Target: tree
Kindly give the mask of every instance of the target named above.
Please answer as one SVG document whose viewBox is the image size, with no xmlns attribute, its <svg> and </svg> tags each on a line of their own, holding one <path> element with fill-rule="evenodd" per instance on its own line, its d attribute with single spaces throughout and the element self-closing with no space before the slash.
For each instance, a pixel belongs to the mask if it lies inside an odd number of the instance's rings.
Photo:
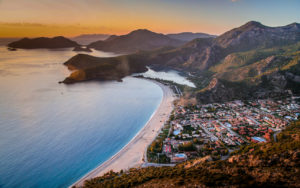
<svg viewBox="0 0 300 188">
<path fill-rule="evenodd" d="M 179 151 L 195 151 L 196 148 L 195 147 L 193 143 L 191 142 L 187 142 L 189 143 L 185 143 L 178 146 Z"/>
</svg>

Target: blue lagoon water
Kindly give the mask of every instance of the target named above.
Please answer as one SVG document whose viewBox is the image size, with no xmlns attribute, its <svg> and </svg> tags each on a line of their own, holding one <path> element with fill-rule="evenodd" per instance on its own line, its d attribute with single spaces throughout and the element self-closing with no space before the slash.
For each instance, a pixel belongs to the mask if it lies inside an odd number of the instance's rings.
<svg viewBox="0 0 300 188">
<path fill-rule="evenodd" d="M 189 80 L 179 72 L 175 70 L 169 69 L 170 70 L 160 71 L 155 71 L 152 69 L 148 67 L 148 71 L 147 71 L 143 73 L 139 73 L 135 75 L 141 75 L 147 78 L 161 79 L 164 80 L 172 81 L 179 84 L 184 85 L 191 87 L 195 87 L 194 83 Z"/>
<path fill-rule="evenodd" d="M 0 183 L 0 187 L 41 187 L 46 188 L 67 187 L 91 170 L 108 159 L 116 153 L 134 137 L 149 119 L 160 103 L 163 93 L 159 86 L 149 81 L 130 77 L 125 78 L 123 82 L 87 82 L 71 85 L 57 84 L 71 73 L 61 64 L 77 53 L 70 49 L 60 50 L 29 50 L 7 51 L 5 47 L 0 47 Z M 101 52 L 93 52 L 92 55 L 106 57 L 115 55 Z"/>
</svg>

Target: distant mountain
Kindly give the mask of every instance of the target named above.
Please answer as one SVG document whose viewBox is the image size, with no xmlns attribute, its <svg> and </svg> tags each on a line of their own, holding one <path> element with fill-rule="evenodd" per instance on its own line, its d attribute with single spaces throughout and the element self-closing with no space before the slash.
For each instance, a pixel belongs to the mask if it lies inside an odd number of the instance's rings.
<svg viewBox="0 0 300 188">
<path fill-rule="evenodd" d="M 44 37 L 30 39 L 28 38 L 24 38 L 15 42 L 13 42 L 8 44 L 8 47 L 16 48 L 29 49 L 46 48 L 50 49 L 59 48 L 66 48 L 79 46 L 80 45 L 71 40 L 61 36 L 57 36 L 59 37 L 49 38 Z"/>
<path fill-rule="evenodd" d="M 240 27 L 231 30 L 213 39 L 209 38 L 205 39 L 196 39 L 176 49 L 169 51 L 163 51 L 151 61 L 170 66 L 176 67 L 183 70 L 188 70 L 192 72 L 206 70 L 219 63 L 228 55 L 232 53 L 266 48 L 277 47 L 296 43 L 296 42 L 300 41 L 300 24 L 295 23 L 281 27 L 271 27 L 265 26 L 257 22 L 251 21 Z"/>
<path fill-rule="evenodd" d="M 82 35 L 81 35 L 71 38 L 70 39 L 82 45 L 87 45 L 93 42 L 95 42 L 101 40 L 105 40 L 109 37 L 111 36 L 107 34 L 84 34 Z"/>
<path fill-rule="evenodd" d="M 184 41 L 186 42 L 191 41 L 197 38 L 214 38 L 218 37 L 216 35 L 212 35 L 204 33 L 198 33 L 186 32 L 182 32 L 184 33 L 171 34 L 167 34 L 168 37 L 179 40 Z"/>
<path fill-rule="evenodd" d="M 98 61 L 122 61 L 124 63 L 136 63 L 140 62 L 143 66 L 162 67 L 167 67 L 193 74 L 190 78 L 197 86 L 190 96 L 196 97 L 199 102 L 204 103 L 220 102 L 238 99 L 261 98 L 290 95 L 289 90 L 300 95 L 300 24 L 296 23 L 280 27 L 271 27 L 265 26 L 258 22 L 251 21 L 240 27 L 231 30 L 215 38 L 198 38 L 178 47 L 164 47 L 149 51 L 141 51 L 134 54 L 123 56 L 121 60 L 118 58 L 98 58 Z M 111 41 L 119 40 L 118 36 L 113 36 L 106 40 Z M 83 70 L 88 67 L 82 66 L 79 69 Z M 76 63 L 72 62 L 76 68 Z"/>
<path fill-rule="evenodd" d="M 173 39 L 165 35 L 152 32 L 148 30 L 142 29 L 138 30 L 136 30 L 126 35 L 118 36 L 112 36 L 107 39 L 104 41 L 99 41 L 91 43 L 88 47 L 93 48 L 97 50 L 113 52 L 120 53 L 132 53 L 143 50 L 150 50 L 161 47 L 166 46 L 172 46 L 174 47 L 182 45 L 184 42 L 179 40 Z"/>
</svg>

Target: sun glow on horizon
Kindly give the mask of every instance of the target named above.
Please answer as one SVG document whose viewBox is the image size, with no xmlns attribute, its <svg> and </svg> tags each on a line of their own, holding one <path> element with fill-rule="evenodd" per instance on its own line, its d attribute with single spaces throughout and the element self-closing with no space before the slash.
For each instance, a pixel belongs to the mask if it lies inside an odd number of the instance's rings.
<svg viewBox="0 0 300 188">
<path fill-rule="evenodd" d="M 254 20 L 259 21 L 266 25 L 272 26 L 285 25 L 294 22 L 300 22 L 300 14 L 297 8 L 300 7 L 300 1 L 291 0 L 287 4 L 285 0 L 274 0 L 271 2 L 267 0 L 209 0 L 188 0 L 184 1 L 178 0 L 166 0 L 162 1 L 156 0 L 151 1 L 143 0 L 69 0 L 0 0 L 0 37 L 35 37 L 48 36 L 48 37 L 61 35 L 70 37 L 82 34 L 125 34 L 136 29 L 148 29 L 160 33 L 197 32 L 201 32 L 219 35 L 230 29 L 237 27 L 249 21 Z M 265 9 L 266 5 L 270 8 Z"/>
<path fill-rule="evenodd" d="M 126 34 L 134 30 L 139 29 L 146 29 L 150 30 L 154 32 L 167 34 L 171 33 L 188 32 L 205 32 L 211 34 L 217 35 L 222 33 L 223 29 L 220 27 L 216 27 L 212 26 L 211 29 L 206 28 L 201 29 L 193 28 L 182 29 L 184 30 L 173 28 L 163 28 L 158 25 L 148 26 L 149 27 L 143 26 L 137 26 L 111 27 L 111 28 L 100 26 L 83 26 L 79 24 L 77 25 L 50 24 L 46 25 L 44 24 L 22 23 L 0 23 L 0 38 L 29 37 L 46 37 L 61 36 L 72 37 L 77 36 L 83 34 L 110 34 L 121 35 Z"/>
</svg>

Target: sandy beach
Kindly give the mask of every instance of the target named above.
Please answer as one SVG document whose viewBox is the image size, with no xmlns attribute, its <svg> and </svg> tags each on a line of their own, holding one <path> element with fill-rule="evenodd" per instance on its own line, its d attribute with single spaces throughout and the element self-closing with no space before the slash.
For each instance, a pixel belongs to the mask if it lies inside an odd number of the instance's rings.
<svg viewBox="0 0 300 188">
<path fill-rule="evenodd" d="M 137 135 L 125 146 L 116 154 L 108 160 L 84 176 L 72 185 L 69 187 L 73 186 L 80 187 L 84 184 L 84 181 L 93 178 L 100 176 L 109 171 L 112 170 L 117 172 L 123 169 L 124 170 L 134 167 L 140 167 L 143 163 L 143 158 L 147 147 L 154 139 L 164 124 L 164 122 L 168 120 L 169 116 L 173 109 L 173 102 L 176 98 L 172 90 L 167 86 L 155 81 L 153 81 L 161 87 L 163 91 L 163 97 L 161 102 L 159 106 L 147 123 Z"/>
</svg>

